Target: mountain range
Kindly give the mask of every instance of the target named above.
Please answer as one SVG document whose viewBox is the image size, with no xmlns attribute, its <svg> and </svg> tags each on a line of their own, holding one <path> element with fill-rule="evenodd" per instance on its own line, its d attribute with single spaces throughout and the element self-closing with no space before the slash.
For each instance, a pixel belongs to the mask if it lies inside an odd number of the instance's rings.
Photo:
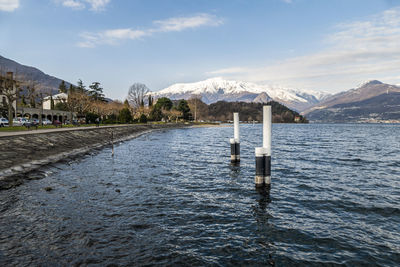
<svg viewBox="0 0 400 267">
<path fill-rule="evenodd" d="M 331 94 L 316 91 L 295 89 L 291 89 L 282 87 L 265 85 L 259 85 L 254 83 L 241 81 L 225 80 L 221 78 L 212 78 L 203 81 L 192 83 L 180 83 L 174 84 L 160 91 L 151 93 L 155 98 L 166 97 L 173 99 L 187 99 L 195 97 L 201 97 L 202 101 L 208 104 L 214 103 L 220 101 L 232 102 L 237 101 L 261 103 L 265 103 L 272 100 L 282 103 L 292 109 L 299 111 L 307 109 L 329 97 Z"/>
<path fill-rule="evenodd" d="M 231 81 L 220 78 L 215 78 L 195 83 L 180 83 L 172 85 L 160 91 L 152 93 L 156 98 L 161 97 L 167 97 L 173 99 L 189 99 L 195 97 L 201 97 L 203 102 L 210 104 L 219 101 L 225 101 L 232 102 L 237 101 L 261 103 L 265 103 L 272 100 L 282 103 L 290 108 L 300 112 L 311 122 L 338 122 L 342 123 L 351 122 L 400 122 L 400 86 L 388 84 L 375 80 L 368 81 L 363 83 L 356 88 L 345 91 L 335 94 L 329 94 L 321 92 L 264 85 L 259 85 L 254 83 L 239 81 Z"/>
<path fill-rule="evenodd" d="M 4 57 L 0 56 L 0 72 L 4 73 L 7 72 L 13 72 L 17 75 L 17 79 L 28 81 L 33 81 L 36 83 L 37 87 L 43 90 L 52 90 L 54 94 L 58 92 L 58 88 L 62 80 L 53 76 L 49 75 L 38 69 L 34 67 L 23 65 L 12 60 Z M 65 83 L 68 88 L 71 83 L 65 82 Z"/>
<path fill-rule="evenodd" d="M 400 86 L 392 85 L 375 80 L 371 80 L 362 84 L 357 88 L 342 92 L 331 96 L 303 112 L 310 121 L 317 122 L 371 122 L 394 121 L 400 121 Z"/>
<path fill-rule="evenodd" d="M 239 101 L 251 103 L 265 103 L 269 101 L 277 101 L 299 112 L 312 122 L 376 122 L 389 121 L 400 122 L 400 86 L 388 84 L 375 80 L 368 81 L 355 88 L 335 94 L 330 94 L 317 91 L 285 88 L 280 86 L 261 85 L 249 82 L 226 80 L 219 78 L 214 78 L 194 83 L 180 83 L 174 84 L 160 91 L 150 93 L 156 98 L 167 97 L 173 100 L 201 97 L 203 102 L 210 104 L 220 101 L 235 102 Z M 13 71 L 21 78 L 34 81 L 40 88 L 53 90 L 53 94 L 58 92 L 58 87 L 62 80 L 56 77 L 47 74 L 37 68 L 23 65 L 4 57 L 0 56 L 0 72 Z M 71 84 L 66 82 L 67 87 Z"/>
</svg>

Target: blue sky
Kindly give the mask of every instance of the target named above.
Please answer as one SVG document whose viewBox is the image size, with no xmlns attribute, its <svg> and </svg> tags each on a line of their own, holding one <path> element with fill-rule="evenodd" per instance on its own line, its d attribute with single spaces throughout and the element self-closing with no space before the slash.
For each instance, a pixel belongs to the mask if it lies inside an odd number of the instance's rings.
<svg viewBox="0 0 400 267">
<path fill-rule="evenodd" d="M 101 82 L 108 97 L 123 99 L 132 83 L 137 82 L 145 83 L 151 90 L 157 91 L 177 82 L 193 82 L 209 78 L 216 77 L 296 88 L 336 92 L 353 88 L 365 80 L 376 79 L 389 83 L 400 84 L 400 0 L 257 0 L 209 0 L 42 0 L 0 0 L 0 55 L 26 65 L 34 66 L 49 74 L 73 83 L 81 78 L 87 86 L 94 81 Z"/>
</svg>

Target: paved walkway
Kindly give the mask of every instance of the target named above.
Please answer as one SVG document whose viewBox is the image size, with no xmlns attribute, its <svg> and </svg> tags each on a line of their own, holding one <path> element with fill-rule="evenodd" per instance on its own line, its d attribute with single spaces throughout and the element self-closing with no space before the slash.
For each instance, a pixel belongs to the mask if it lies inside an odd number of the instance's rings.
<svg viewBox="0 0 400 267">
<path fill-rule="evenodd" d="M 23 131 L 0 131 L 0 137 L 15 136 L 22 135 L 26 135 L 42 133 L 61 132 L 68 131 L 83 130 L 87 129 L 104 128 L 125 127 L 134 126 L 131 124 L 123 124 L 125 125 L 120 125 L 100 126 L 98 127 L 94 126 L 90 126 L 84 127 L 86 126 L 76 127 L 68 127 L 49 129 L 43 129 L 35 130 L 35 128 L 31 128 L 31 130 Z"/>
</svg>

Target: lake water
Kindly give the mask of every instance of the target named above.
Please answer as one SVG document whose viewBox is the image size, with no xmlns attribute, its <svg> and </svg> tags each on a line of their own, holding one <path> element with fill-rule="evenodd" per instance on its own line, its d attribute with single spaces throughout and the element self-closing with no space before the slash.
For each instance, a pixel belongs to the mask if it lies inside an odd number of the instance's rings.
<svg viewBox="0 0 400 267">
<path fill-rule="evenodd" d="M 262 144 L 261 125 L 241 125 L 241 166 L 231 166 L 229 140 L 233 135 L 233 127 L 176 129 L 151 133 L 117 145 L 113 159 L 109 147 L 80 159 L 55 164 L 29 175 L 30 180 L 18 187 L 0 192 L 0 265 L 37 266 L 80 265 L 196 265 L 245 265 L 249 266 L 266 265 L 288 266 L 297 265 L 377 265 L 398 266 L 400 262 L 400 125 L 363 125 L 273 124 L 272 186 L 270 190 L 256 190 L 254 185 L 255 167 L 254 148 Z M 53 187 L 52 191 L 46 192 L 44 187 Z"/>
</svg>

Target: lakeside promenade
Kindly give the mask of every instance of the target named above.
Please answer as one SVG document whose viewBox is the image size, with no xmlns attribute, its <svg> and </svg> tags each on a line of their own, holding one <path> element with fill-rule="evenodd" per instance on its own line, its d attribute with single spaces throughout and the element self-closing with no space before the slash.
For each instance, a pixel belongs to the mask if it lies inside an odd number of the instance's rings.
<svg viewBox="0 0 400 267">
<path fill-rule="evenodd" d="M 86 130 L 93 129 L 106 128 L 110 128 L 129 127 L 133 125 L 122 124 L 118 124 L 116 125 L 109 125 L 105 126 L 103 125 L 98 127 L 96 126 L 88 126 L 68 127 L 64 127 L 45 129 L 41 129 L 35 130 L 33 127 L 32 130 L 20 131 L 0 131 L 0 138 L 3 137 L 15 136 L 26 135 L 39 134 L 46 133 L 63 132 L 67 131 Z"/>
</svg>

